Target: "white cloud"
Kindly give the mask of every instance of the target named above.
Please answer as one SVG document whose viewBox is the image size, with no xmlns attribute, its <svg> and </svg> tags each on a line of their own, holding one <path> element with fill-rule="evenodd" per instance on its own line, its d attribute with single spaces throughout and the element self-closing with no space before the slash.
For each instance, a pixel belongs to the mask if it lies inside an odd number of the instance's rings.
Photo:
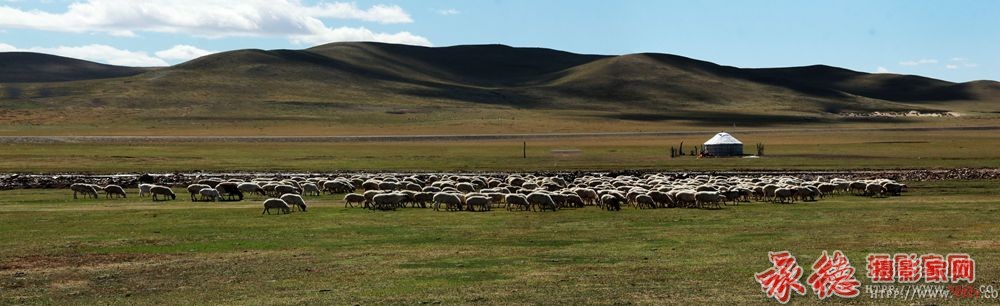
<svg viewBox="0 0 1000 306">
<path fill-rule="evenodd" d="M 880 66 L 878 66 L 875 71 L 875 73 L 892 73 L 889 70 L 884 67 Z"/>
<path fill-rule="evenodd" d="M 129 37 L 139 32 L 173 33 L 212 38 L 239 36 L 269 36 L 288 37 L 291 41 L 322 43 L 340 40 L 319 41 L 318 38 L 362 37 L 366 40 L 398 43 L 417 42 L 424 45 L 430 44 L 427 39 L 407 32 L 389 33 L 376 33 L 362 27 L 330 27 L 321 18 L 345 19 L 386 24 L 409 23 L 413 21 L 407 12 L 397 5 L 376 5 L 366 8 L 359 8 L 355 3 L 333 2 L 323 2 L 313 5 L 304 4 L 298 0 L 251 0 L 237 1 L 215 0 L 88 0 L 69 4 L 65 12 L 55 13 L 36 10 L 27 11 L 0 4 L 0 28 L 15 28 L 77 33 L 102 33 L 110 35 Z M 335 35 L 330 33 L 354 32 L 354 35 Z M 358 35 L 357 32 L 369 32 L 371 35 Z"/>
<path fill-rule="evenodd" d="M 169 64 L 162 59 L 151 56 L 144 52 L 121 49 L 105 45 L 95 44 L 80 46 L 61 46 L 52 48 L 44 47 L 18 48 L 7 44 L 0 44 L 0 51 L 15 51 L 44 53 L 116 65 L 129 66 L 139 66 L 143 67 L 154 66 L 166 66 Z"/>
<path fill-rule="evenodd" d="M 459 10 L 452 8 L 447 9 L 437 10 L 438 14 L 447 16 L 452 15 L 457 15 L 461 13 Z"/>
<path fill-rule="evenodd" d="M 188 45 L 176 45 L 168 49 L 155 52 L 155 55 L 160 58 L 166 60 L 186 61 L 210 54 L 215 53 L 214 51 L 209 51 Z"/>
<path fill-rule="evenodd" d="M 290 38 L 293 43 L 298 44 L 320 44 L 335 41 L 372 41 L 403 44 L 427 46 L 431 45 L 430 41 L 423 37 L 412 34 L 408 32 L 401 32 L 393 34 L 380 33 L 376 33 L 362 27 L 357 28 L 347 27 L 333 28 L 317 28 L 313 33 L 305 35 L 295 35 Z"/>
<path fill-rule="evenodd" d="M 917 60 L 911 60 L 899 62 L 899 65 L 906 66 L 915 66 L 929 64 L 937 64 L 939 60 L 933 59 L 921 59 Z"/>
<path fill-rule="evenodd" d="M 968 58 L 960 57 L 954 57 L 950 59 L 950 63 L 945 66 L 948 69 L 972 68 L 978 67 L 978 64 L 970 61 Z"/>
</svg>

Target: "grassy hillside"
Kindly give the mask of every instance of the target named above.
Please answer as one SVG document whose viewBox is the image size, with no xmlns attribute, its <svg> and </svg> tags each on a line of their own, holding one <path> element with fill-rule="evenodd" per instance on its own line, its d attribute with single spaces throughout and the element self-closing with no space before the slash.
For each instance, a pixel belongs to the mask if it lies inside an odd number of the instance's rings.
<svg viewBox="0 0 1000 306">
<path fill-rule="evenodd" d="M 26 52 L 0 52 L 0 83 L 52 82 L 56 82 L 80 80 L 110 78 L 130 76 L 152 70 L 151 68 L 140 68 L 108 65 L 70 58 L 52 55 Z M 6 96 L 12 96 L 8 92 Z"/>
<path fill-rule="evenodd" d="M 740 69 L 673 55 L 648 53 L 614 56 L 574 54 L 550 49 L 481 45 L 433 48 L 375 43 L 335 43 L 302 50 L 239 50 L 210 55 L 171 67 L 145 71 L 135 75 L 104 79 L 108 75 L 95 72 L 66 82 L 0 82 L 0 134 L 46 134 L 72 129 L 80 133 L 119 133 L 108 129 L 108 124 L 140 134 L 147 126 L 173 126 L 215 130 L 224 134 L 251 121 L 256 129 L 312 130 L 327 127 L 337 130 L 377 130 L 393 124 L 391 130 L 451 133 L 476 126 L 468 123 L 453 124 L 455 120 L 532 118 L 540 126 L 558 125 L 557 130 L 528 127 L 527 131 L 557 131 L 607 121 L 631 125 L 737 124 L 746 125 L 777 124 L 840 123 L 852 121 L 837 115 L 845 112 L 962 110 L 991 115 L 1000 98 L 1000 84 L 989 81 L 956 84 L 922 77 L 862 73 L 828 66 L 763 69 Z M 27 73 L 37 78 L 55 79 L 61 76 L 40 70 Z M 15 74 L 13 69 L 0 70 L 0 76 Z"/>
</svg>

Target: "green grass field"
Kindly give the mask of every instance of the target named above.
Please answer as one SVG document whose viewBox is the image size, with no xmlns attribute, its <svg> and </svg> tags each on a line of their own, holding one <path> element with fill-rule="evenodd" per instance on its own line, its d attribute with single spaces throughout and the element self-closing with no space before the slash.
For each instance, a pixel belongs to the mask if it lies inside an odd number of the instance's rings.
<svg viewBox="0 0 1000 306">
<path fill-rule="evenodd" d="M 373 212 L 359 208 L 346 208 L 333 196 L 309 197 L 310 212 L 261 216 L 258 202 L 192 203 L 181 200 L 155 204 L 145 200 L 72 200 L 67 190 L 17 190 L 0 192 L 0 298 L 2 304 L 413 304 L 430 303 L 459 304 L 481 303 L 500 304 L 768 304 L 752 275 L 768 268 L 767 251 L 791 250 L 809 274 L 809 266 L 823 250 L 842 250 L 851 260 L 863 285 L 871 284 L 864 274 L 864 258 L 869 252 L 970 253 L 977 262 L 977 285 L 996 285 L 1000 271 L 1000 227 L 1000 181 L 949 181 L 912 183 L 910 192 L 901 197 L 874 199 L 843 195 L 815 202 L 786 205 L 755 203 L 715 210 L 677 209 L 602 211 L 592 207 L 551 212 L 442 212 L 409 208 L 391 212 Z M 854 302 L 886 304 L 951 303 L 956 300 L 871 300 L 863 295 Z M 794 304 L 821 304 L 815 296 L 793 296 Z"/>
<path fill-rule="evenodd" d="M 600 137 L 527 140 L 528 158 L 522 158 L 522 140 L 360 142 L 332 143 L 206 143 L 184 142 L 140 143 L 115 143 L 0 144 L 0 172 L 88 172 L 95 173 L 196 171 L 307 171 L 324 172 L 345 170 L 404 171 L 503 171 L 657 169 L 680 170 L 785 169 L 916 169 L 970 167 L 1000 167 L 1000 135 L 993 130 L 907 131 L 832 131 L 826 132 L 735 133 L 745 144 L 744 152 L 752 154 L 756 143 L 765 143 L 765 157 L 758 159 L 697 159 L 692 157 L 670 158 L 669 149 L 683 141 L 688 152 L 711 136 L 628 137 Z M 555 149 L 580 149 L 580 155 L 561 156 L 551 153 Z"/>
</svg>

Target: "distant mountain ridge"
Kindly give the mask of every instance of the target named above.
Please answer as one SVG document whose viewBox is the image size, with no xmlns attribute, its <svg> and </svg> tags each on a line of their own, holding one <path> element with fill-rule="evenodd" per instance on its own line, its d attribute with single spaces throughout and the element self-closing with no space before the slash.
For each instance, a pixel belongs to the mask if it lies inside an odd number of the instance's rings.
<svg viewBox="0 0 1000 306">
<path fill-rule="evenodd" d="M 141 68 L 109 65 L 53 55 L 27 52 L 0 52 L 0 83 L 51 82 L 72 81 L 81 80 L 111 78 L 131 76 L 152 70 L 148 68 Z"/>
<path fill-rule="evenodd" d="M 1000 83 L 993 81 L 955 83 L 913 75 L 871 74 L 823 65 L 781 68 L 737 68 L 670 54 L 646 53 L 615 56 L 578 54 L 545 48 L 518 48 L 502 45 L 465 45 L 446 47 L 425 47 L 365 42 L 330 43 L 302 50 L 237 50 L 209 55 L 170 67 L 140 68 L 113 66 L 41 54 L 23 53 L 0 53 L 0 84 L 30 93 L 4 97 L 0 91 L 0 99 L 27 99 L 33 96 L 68 104 L 97 99 L 103 104 L 200 105 L 222 101 L 265 103 L 276 101 L 299 101 L 357 106 L 391 103 L 402 105 L 415 101 L 486 104 L 523 108 L 590 109 L 642 114 L 670 114 L 682 111 L 710 116 L 717 113 L 747 112 L 752 113 L 788 112 L 798 114 L 825 114 L 849 111 L 906 110 L 928 105 L 930 111 L 953 101 L 1000 104 Z M 46 90 L 47 95 L 29 94 Z"/>
</svg>

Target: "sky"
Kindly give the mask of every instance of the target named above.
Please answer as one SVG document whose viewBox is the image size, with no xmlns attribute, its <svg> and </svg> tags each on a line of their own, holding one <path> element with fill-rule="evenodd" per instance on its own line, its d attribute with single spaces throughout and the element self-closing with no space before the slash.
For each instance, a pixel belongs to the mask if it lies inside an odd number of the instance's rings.
<svg viewBox="0 0 1000 306">
<path fill-rule="evenodd" d="M 41 52 L 118 65 L 164 67 L 216 52 L 248 48 L 271 49 L 298 49 L 338 41 L 374 41 L 430 46 L 497 43 L 520 47 L 543 47 L 579 53 L 613 55 L 646 52 L 670 53 L 736 67 L 781 67 L 823 64 L 874 73 L 916 74 L 951 81 L 1000 80 L 1000 0 L 867 0 L 863 1 L 775 0 L 674 1 L 670 0 L 593 1 L 587 0 L 386 0 L 345 2 L 318 0 L 141 0 L 0 0 L 0 50 Z"/>
</svg>

